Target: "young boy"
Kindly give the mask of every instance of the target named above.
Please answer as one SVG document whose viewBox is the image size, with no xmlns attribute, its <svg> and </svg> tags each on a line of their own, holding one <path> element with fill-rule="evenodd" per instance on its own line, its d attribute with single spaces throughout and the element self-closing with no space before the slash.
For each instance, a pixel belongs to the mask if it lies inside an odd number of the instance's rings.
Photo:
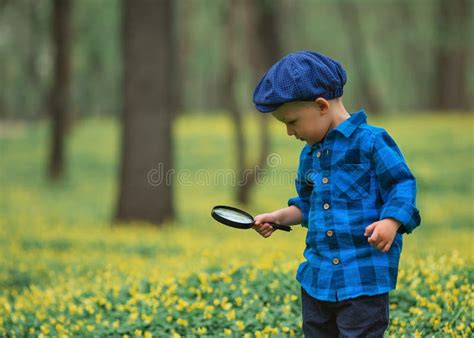
<svg viewBox="0 0 474 338">
<path fill-rule="evenodd" d="M 270 113 L 286 125 L 288 135 L 306 143 L 301 152 L 296 182 L 297 197 L 289 199 L 288 207 L 255 217 L 255 231 L 268 238 L 273 232 L 270 222 L 288 225 L 301 224 L 308 229 L 304 254 L 306 261 L 300 264 L 296 278 L 301 283 L 303 330 L 306 337 L 382 337 L 389 323 L 389 291 L 395 289 L 402 243 L 402 234 L 412 232 L 420 223 L 420 215 L 415 205 L 416 183 L 397 145 L 384 129 L 368 125 L 364 110 L 350 115 L 342 104 L 343 87 L 346 81 L 346 74 L 340 63 L 323 55 L 308 50 L 287 55 L 268 70 L 255 89 L 254 102 L 259 112 Z"/>
</svg>

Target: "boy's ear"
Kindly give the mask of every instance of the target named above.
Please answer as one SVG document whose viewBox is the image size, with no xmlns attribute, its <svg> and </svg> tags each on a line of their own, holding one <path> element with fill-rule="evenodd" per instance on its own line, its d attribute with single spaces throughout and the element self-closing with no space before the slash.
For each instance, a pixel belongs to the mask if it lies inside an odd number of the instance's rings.
<svg viewBox="0 0 474 338">
<path fill-rule="evenodd" d="M 325 114 L 329 112 L 330 104 L 327 100 L 321 97 L 320 97 L 316 99 L 315 102 L 322 114 Z"/>
</svg>

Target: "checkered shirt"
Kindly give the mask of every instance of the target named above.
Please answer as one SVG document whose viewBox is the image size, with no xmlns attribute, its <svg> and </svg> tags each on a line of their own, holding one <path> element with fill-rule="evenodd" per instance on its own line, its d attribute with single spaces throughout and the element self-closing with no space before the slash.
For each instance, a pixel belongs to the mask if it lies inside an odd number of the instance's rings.
<svg viewBox="0 0 474 338">
<path fill-rule="evenodd" d="M 395 142 L 384 129 L 368 125 L 364 110 L 356 113 L 329 132 L 321 142 L 312 146 L 306 145 L 301 152 L 296 184 L 298 196 L 290 199 L 287 204 L 297 206 L 302 212 L 302 226 L 307 227 L 306 246 L 304 253 L 306 261 L 300 264 L 297 274 L 297 279 L 308 294 L 317 299 L 324 301 L 340 301 L 363 295 L 374 295 L 388 292 L 396 287 L 399 260 L 402 247 L 402 233 L 409 233 L 420 224 L 420 215 L 415 205 L 416 193 L 416 182 Z M 373 247 L 364 235 L 365 228 L 372 223 L 387 218 L 395 219 L 402 224 L 389 251 L 385 254 Z"/>
</svg>

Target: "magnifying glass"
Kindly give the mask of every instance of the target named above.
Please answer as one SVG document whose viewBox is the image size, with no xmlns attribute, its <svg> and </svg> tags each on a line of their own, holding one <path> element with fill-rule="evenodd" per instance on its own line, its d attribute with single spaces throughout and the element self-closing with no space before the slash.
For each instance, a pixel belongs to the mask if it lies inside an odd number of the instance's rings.
<svg viewBox="0 0 474 338">
<path fill-rule="evenodd" d="M 252 227 L 255 222 L 253 216 L 246 212 L 242 210 L 233 207 L 220 205 L 213 208 L 211 212 L 211 216 L 217 221 L 228 226 L 240 229 L 248 229 Z M 286 231 L 288 232 L 292 230 L 290 226 L 285 225 L 281 225 L 269 222 L 267 222 L 275 229 Z"/>
</svg>

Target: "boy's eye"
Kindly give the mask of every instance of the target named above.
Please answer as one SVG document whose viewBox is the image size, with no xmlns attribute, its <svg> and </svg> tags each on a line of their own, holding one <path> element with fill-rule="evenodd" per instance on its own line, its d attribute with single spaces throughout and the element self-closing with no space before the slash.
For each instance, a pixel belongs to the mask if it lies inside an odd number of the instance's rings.
<svg viewBox="0 0 474 338">
<path fill-rule="evenodd" d="M 297 120 L 290 120 L 292 121 L 288 121 L 287 124 L 290 125 L 294 124 L 296 121 Z"/>
</svg>

